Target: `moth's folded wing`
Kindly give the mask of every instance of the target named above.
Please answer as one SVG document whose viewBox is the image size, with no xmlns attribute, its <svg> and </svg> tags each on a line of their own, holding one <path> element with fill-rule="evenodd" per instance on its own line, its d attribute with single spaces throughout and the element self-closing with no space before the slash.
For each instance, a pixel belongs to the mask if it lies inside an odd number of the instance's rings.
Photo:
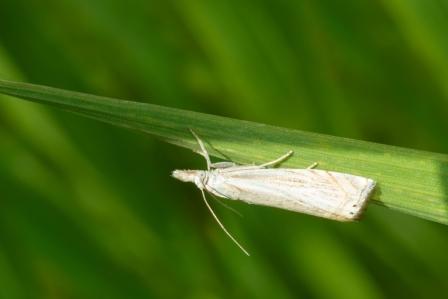
<svg viewBox="0 0 448 299">
<path fill-rule="evenodd" d="M 251 169 L 246 170 L 227 172 L 211 184 L 215 191 L 228 198 L 239 199 L 248 203 L 275 207 L 342 221 L 349 221 L 359 218 L 375 185 L 374 181 L 367 178 L 346 174 L 319 170 L 297 169 Z"/>
</svg>

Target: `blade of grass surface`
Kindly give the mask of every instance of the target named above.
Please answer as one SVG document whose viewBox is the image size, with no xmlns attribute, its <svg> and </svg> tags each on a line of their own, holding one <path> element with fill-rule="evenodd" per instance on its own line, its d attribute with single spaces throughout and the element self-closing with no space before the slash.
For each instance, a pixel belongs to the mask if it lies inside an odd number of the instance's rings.
<svg viewBox="0 0 448 299">
<path fill-rule="evenodd" d="M 373 198 L 374 202 L 413 215 L 448 225 L 447 193 L 448 183 L 448 155 L 427 152 L 325 135 L 306 132 L 200 113 L 136 102 L 126 101 L 75 92 L 37 85 L 0 80 L 0 93 L 9 95 L 56 107 L 104 122 L 154 135 L 170 143 L 192 149 L 197 149 L 197 145 L 187 129 L 192 127 L 208 143 L 211 154 L 222 158 L 226 157 L 240 163 L 247 163 L 267 161 L 291 149 L 297 154 L 283 164 L 290 167 L 304 167 L 317 160 L 320 168 L 366 176 L 374 179 L 379 183 Z"/>
</svg>

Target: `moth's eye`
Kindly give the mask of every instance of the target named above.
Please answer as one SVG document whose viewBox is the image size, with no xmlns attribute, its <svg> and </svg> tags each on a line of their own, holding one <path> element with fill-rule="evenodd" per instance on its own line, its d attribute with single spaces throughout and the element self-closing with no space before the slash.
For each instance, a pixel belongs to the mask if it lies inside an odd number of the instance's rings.
<svg viewBox="0 0 448 299">
<path fill-rule="evenodd" d="M 203 182 L 202 181 L 204 180 L 205 176 L 205 174 L 203 173 L 199 173 L 198 176 L 199 181 Z"/>
</svg>

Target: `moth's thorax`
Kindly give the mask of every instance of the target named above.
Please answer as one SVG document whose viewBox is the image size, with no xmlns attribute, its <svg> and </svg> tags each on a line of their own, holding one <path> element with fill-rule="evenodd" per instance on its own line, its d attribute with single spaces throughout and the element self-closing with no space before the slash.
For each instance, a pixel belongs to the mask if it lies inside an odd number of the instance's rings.
<svg viewBox="0 0 448 299">
<path fill-rule="evenodd" d="M 207 171 L 199 170 L 175 170 L 172 172 L 172 176 L 177 179 L 184 182 L 191 182 L 196 184 L 198 188 L 203 189 L 204 189 L 205 182 L 207 178 Z"/>
</svg>

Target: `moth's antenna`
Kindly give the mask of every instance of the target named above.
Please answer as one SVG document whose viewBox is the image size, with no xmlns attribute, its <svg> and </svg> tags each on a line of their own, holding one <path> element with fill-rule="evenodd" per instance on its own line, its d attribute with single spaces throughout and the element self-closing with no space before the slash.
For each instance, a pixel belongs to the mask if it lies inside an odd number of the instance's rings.
<svg viewBox="0 0 448 299">
<path fill-rule="evenodd" d="M 211 161 L 207 151 L 202 141 L 195 132 L 191 129 L 190 130 L 190 131 L 197 141 L 201 149 L 202 150 L 198 153 L 201 154 L 206 160 L 207 166 L 207 170 L 210 170 L 211 168 Z"/>
<path fill-rule="evenodd" d="M 237 240 L 231 235 L 220 221 L 209 204 L 206 198 L 204 191 L 201 189 L 200 188 L 202 195 L 203 199 L 207 207 L 219 225 L 222 229 L 233 242 L 248 256 L 250 256 L 250 254 L 246 251 L 242 245 L 241 246 Z"/>
</svg>

